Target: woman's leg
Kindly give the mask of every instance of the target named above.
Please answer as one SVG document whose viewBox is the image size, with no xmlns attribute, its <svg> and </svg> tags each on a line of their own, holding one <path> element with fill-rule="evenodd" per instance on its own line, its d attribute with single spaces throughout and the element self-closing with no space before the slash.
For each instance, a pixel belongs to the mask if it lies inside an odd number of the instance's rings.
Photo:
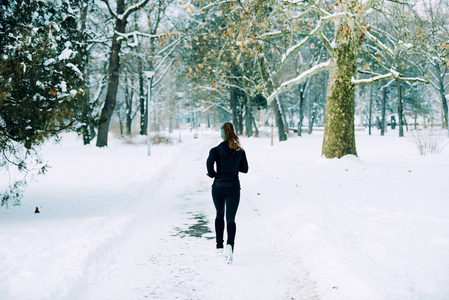
<svg viewBox="0 0 449 300">
<path fill-rule="evenodd" d="M 227 244 L 229 244 L 233 247 L 231 248 L 234 249 L 234 245 L 236 230 L 235 216 L 239 205 L 240 197 L 240 188 L 238 188 L 234 189 L 228 190 L 228 194 L 226 198 L 226 211 L 227 233 Z"/>
<path fill-rule="evenodd" d="M 225 203 L 225 196 L 223 192 L 223 189 L 218 189 L 212 188 L 212 196 L 215 208 L 216 208 L 215 228 L 216 236 L 216 247 L 219 248 L 223 248 L 224 223 Z"/>
</svg>

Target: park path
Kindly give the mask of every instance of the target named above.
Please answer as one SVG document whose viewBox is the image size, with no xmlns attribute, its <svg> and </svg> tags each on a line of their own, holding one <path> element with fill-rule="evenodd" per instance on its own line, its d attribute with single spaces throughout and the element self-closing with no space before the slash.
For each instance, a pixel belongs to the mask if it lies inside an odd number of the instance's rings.
<svg viewBox="0 0 449 300">
<path fill-rule="evenodd" d="M 242 190 L 242 199 L 237 216 L 237 226 L 236 247 L 234 264 L 227 266 L 223 256 L 214 253 L 213 219 L 215 214 L 210 194 L 210 186 L 212 182 L 206 175 L 205 162 L 209 149 L 219 142 L 216 138 L 205 138 L 183 143 L 183 149 L 164 170 L 149 182 L 147 191 L 142 190 L 142 204 L 136 206 L 135 216 L 123 233 L 92 254 L 82 280 L 76 284 L 69 295 L 70 299 L 246 299 L 291 299 L 291 285 L 286 278 L 285 270 L 279 267 L 269 233 L 266 222 L 254 206 L 252 201 Z"/>
</svg>

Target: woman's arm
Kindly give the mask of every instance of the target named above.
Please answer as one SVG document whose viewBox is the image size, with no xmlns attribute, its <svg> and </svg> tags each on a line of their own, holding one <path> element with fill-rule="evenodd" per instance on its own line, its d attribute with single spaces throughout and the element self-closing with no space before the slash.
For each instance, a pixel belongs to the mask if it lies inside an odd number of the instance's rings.
<svg viewBox="0 0 449 300">
<path fill-rule="evenodd" d="M 216 148 L 212 148 L 209 153 L 209 155 L 206 162 L 207 172 L 207 177 L 208 175 L 211 179 L 212 178 L 216 177 L 217 174 L 214 169 L 214 163 L 216 160 Z"/>
<path fill-rule="evenodd" d="M 249 168 L 248 165 L 248 164 L 245 152 L 244 150 L 240 150 L 242 151 L 242 158 L 240 162 L 239 171 L 243 173 L 247 173 Z"/>
</svg>

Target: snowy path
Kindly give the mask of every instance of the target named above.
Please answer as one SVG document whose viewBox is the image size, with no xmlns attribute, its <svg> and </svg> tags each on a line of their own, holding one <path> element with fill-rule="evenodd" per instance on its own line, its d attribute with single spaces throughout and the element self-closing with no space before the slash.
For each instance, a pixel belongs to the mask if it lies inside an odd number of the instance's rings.
<svg viewBox="0 0 449 300">
<path fill-rule="evenodd" d="M 210 194 L 211 181 L 205 174 L 205 160 L 210 148 L 219 143 L 217 131 L 203 130 L 197 140 L 186 129 L 183 133 L 183 144 L 153 146 L 151 157 L 146 156 L 146 146 L 140 141 L 130 145 L 114 138 L 109 148 L 99 149 L 94 146 L 84 146 L 76 136 L 67 136 L 62 145 L 47 145 L 43 150 L 44 157 L 50 160 L 51 171 L 28 188 L 21 206 L 9 209 L 0 208 L 0 300 L 161 299 L 257 299 L 270 300 L 315 299 L 332 300 L 449 299 L 449 225 L 448 179 L 449 161 L 449 148 L 439 154 L 420 156 L 408 139 L 398 139 L 394 132 L 384 137 L 360 133 L 357 137 L 360 159 L 349 156 L 339 160 L 325 160 L 320 157 L 322 133 L 307 135 L 270 146 L 270 138 L 241 138 L 251 167 L 249 173 L 241 175 L 242 195 L 236 220 L 237 228 L 235 262 L 227 266 L 223 256 L 214 255 L 213 224 L 215 213 Z M 0 184 L 8 179 L 0 173 Z M 41 210 L 41 214 L 33 214 L 36 206 Z"/>
<path fill-rule="evenodd" d="M 210 194 L 211 180 L 205 176 L 205 159 L 215 140 L 203 139 L 187 145 L 161 174 L 148 183 L 148 193 L 142 195 L 144 202 L 139 209 L 139 213 L 131 222 L 125 232 L 102 247 L 99 255 L 94 255 L 90 262 L 83 280 L 77 284 L 70 294 L 70 298 L 81 299 L 278 299 L 291 299 L 287 277 L 277 266 L 275 247 L 271 244 L 275 237 L 267 238 L 268 229 L 264 220 L 249 198 L 243 194 L 237 217 L 237 230 L 235 260 L 233 265 L 226 265 L 223 256 L 214 254 L 213 224 L 214 210 Z M 205 229 L 203 222 L 208 222 L 207 227 L 212 231 L 200 237 L 191 236 L 185 232 L 194 224 L 198 230 Z"/>
</svg>

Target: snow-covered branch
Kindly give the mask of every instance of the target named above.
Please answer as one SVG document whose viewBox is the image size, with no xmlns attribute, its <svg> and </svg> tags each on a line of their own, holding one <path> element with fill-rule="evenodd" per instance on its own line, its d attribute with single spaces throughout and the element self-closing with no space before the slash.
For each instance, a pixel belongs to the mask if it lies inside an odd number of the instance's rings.
<svg viewBox="0 0 449 300">
<path fill-rule="evenodd" d="M 125 20 L 127 19 L 129 15 L 143 7 L 150 1 L 148 0 L 142 0 L 142 1 L 136 4 L 131 6 L 125 10 L 125 12 L 115 17 L 120 20 Z"/>
<path fill-rule="evenodd" d="M 168 65 L 165 70 L 156 82 L 155 82 L 153 86 L 155 86 L 159 84 L 162 80 L 166 74 L 169 70 L 175 60 L 175 58 L 173 58 Z M 157 68 L 156 69 L 157 71 Z"/>
<path fill-rule="evenodd" d="M 293 46 L 288 49 L 282 56 L 282 63 L 286 61 L 289 56 L 295 52 L 300 48 L 304 46 L 308 41 L 312 39 L 312 38 L 318 31 L 320 25 L 319 25 L 307 36 L 300 41 L 300 42 Z"/>
<path fill-rule="evenodd" d="M 319 37 L 319 38 L 324 45 L 328 52 L 331 53 L 333 52 L 334 48 L 331 44 L 330 42 L 324 34 L 321 29 L 320 29 L 318 33 Z"/>
<path fill-rule="evenodd" d="M 375 37 L 367 30 L 365 32 L 365 36 L 369 38 L 371 40 L 378 46 L 383 50 L 387 52 L 392 57 L 394 57 L 394 51 L 392 51 L 389 47 L 382 43 L 379 39 Z"/>
<path fill-rule="evenodd" d="M 330 61 L 330 60 L 327 61 L 319 64 L 306 71 L 305 71 L 295 78 L 292 79 L 283 83 L 276 89 L 273 92 L 267 99 L 267 102 L 270 104 L 274 99 L 276 97 L 281 93 L 290 87 L 294 85 L 296 85 L 302 82 L 308 78 L 318 73 L 327 69 L 329 65 Z"/>
<path fill-rule="evenodd" d="M 243 88 L 240 86 L 239 86 L 225 82 L 221 81 L 219 81 L 216 83 L 224 86 L 227 86 L 228 88 L 232 88 L 243 91 L 244 92 L 245 92 L 244 88 Z"/>
<path fill-rule="evenodd" d="M 391 69 L 389 73 L 381 75 L 366 79 L 359 79 L 357 80 L 353 77 L 351 81 L 353 84 L 358 85 L 371 84 L 380 81 L 388 79 L 394 79 L 399 81 L 416 82 L 421 82 L 427 84 L 429 83 L 429 81 L 418 77 L 401 77 L 400 73 L 392 69 Z"/>
<path fill-rule="evenodd" d="M 381 2 L 381 0 L 370 0 L 366 1 L 366 2 L 362 4 L 362 14 L 364 14 L 367 10 L 371 8 L 375 5 Z"/>
<path fill-rule="evenodd" d="M 215 104 L 211 105 L 202 111 L 202 113 L 205 113 L 206 112 L 213 107 L 218 107 L 222 109 L 231 114 L 233 112 L 230 109 L 223 106 L 219 104 Z"/>
<path fill-rule="evenodd" d="M 151 38 L 157 38 L 161 36 L 165 35 L 165 33 L 156 35 L 143 33 L 138 31 L 135 31 L 127 33 L 123 33 L 116 31 L 114 31 L 115 34 L 122 38 L 124 38 L 128 40 L 130 36 L 132 36 L 134 41 L 132 43 L 128 43 L 127 41 L 127 45 L 131 47 L 135 47 L 138 46 L 138 40 L 137 36 L 141 36 Z"/>
<path fill-rule="evenodd" d="M 112 17 L 116 18 L 117 16 L 116 14 L 111 8 L 108 0 L 102 0 L 106 5 L 108 9 L 108 10 Z"/>
<path fill-rule="evenodd" d="M 178 38 L 178 39 L 174 41 L 159 51 L 156 55 L 157 56 L 159 56 L 166 51 L 171 47 L 173 47 L 169 52 L 170 55 L 174 50 L 176 48 L 175 46 L 182 41 L 183 38 Z"/>
<path fill-rule="evenodd" d="M 322 32 L 322 26 L 329 20 L 345 15 L 353 16 L 348 12 L 338 12 L 340 13 L 329 14 L 325 16 L 321 17 L 316 26 L 312 31 L 308 33 L 308 35 L 295 45 L 289 48 L 282 56 L 282 62 L 284 62 L 291 54 L 295 53 L 298 49 L 302 47 L 316 35 L 318 36 L 325 46 L 328 51 L 330 52 L 334 51 L 332 45 L 327 38 Z"/>
</svg>

